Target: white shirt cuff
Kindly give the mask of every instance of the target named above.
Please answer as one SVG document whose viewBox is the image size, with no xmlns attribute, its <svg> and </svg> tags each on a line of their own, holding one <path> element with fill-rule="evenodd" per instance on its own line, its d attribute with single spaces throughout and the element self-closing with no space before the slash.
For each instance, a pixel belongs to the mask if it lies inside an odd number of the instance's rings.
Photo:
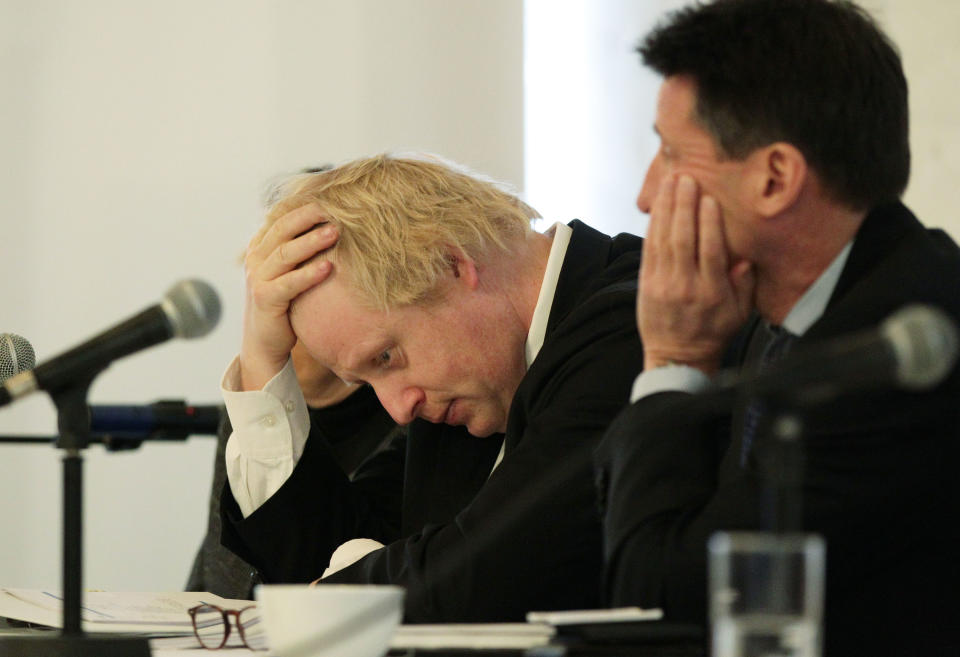
<svg viewBox="0 0 960 657">
<path fill-rule="evenodd" d="M 329 565 L 322 574 L 321 579 L 326 577 L 354 563 L 368 554 L 383 547 L 383 544 L 372 539 L 364 538 L 350 540 L 340 545 L 331 556 Z"/>
<path fill-rule="evenodd" d="M 239 359 L 235 359 L 228 367 L 221 382 L 221 390 L 233 431 L 226 445 L 226 471 L 231 490 L 244 517 L 249 516 L 278 490 L 290 475 L 303 452 L 309 429 L 308 410 L 291 361 L 259 391 L 241 391 Z"/>
<path fill-rule="evenodd" d="M 711 379 L 701 370 L 685 365 L 666 365 L 641 372 L 634 381 L 630 399 L 631 403 L 635 402 L 642 398 L 659 392 L 676 391 L 695 393 L 703 391 L 712 387 Z"/>
</svg>

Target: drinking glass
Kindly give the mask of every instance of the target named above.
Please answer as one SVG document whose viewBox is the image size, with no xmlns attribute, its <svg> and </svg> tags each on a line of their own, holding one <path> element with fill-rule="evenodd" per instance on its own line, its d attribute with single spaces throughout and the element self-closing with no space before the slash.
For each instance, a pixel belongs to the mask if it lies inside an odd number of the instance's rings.
<svg viewBox="0 0 960 657">
<path fill-rule="evenodd" d="M 825 561 L 825 546 L 822 538 L 813 534 L 797 533 L 719 532 L 712 536 L 708 544 L 710 612 L 713 657 L 820 657 L 821 651 Z"/>
</svg>

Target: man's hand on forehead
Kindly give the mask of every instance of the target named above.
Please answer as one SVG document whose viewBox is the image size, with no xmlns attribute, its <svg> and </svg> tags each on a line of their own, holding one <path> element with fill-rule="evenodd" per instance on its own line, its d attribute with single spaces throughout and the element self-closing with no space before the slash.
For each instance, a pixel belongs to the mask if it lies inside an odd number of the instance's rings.
<svg viewBox="0 0 960 657">
<path fill-rule="evenodd" d="M 252 239 L 248 247 L 245 262 L 247 285 L 242 346 L 240 355 L 242 383 L 245 390 L 258 390 L 284 366 L 296 341 L 288 315 L 291 302 L 303 292 L 326 280 L 332 271 L 332 263 L 324 260 L 311 260 L 318 254 L 332 247 L 339 237 L 336 228 L 325 221 L 317 205 L 309 204 L 287 213 L 271 224 L 263 227 Z"/>
</svg>

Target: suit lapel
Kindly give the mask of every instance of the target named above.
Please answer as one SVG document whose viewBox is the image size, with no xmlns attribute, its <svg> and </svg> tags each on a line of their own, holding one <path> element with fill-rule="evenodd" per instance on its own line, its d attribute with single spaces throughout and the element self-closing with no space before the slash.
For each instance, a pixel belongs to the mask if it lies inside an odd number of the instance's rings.
<svg viewBox="0 0 960 657">
<path fill-rule="evenodd" d="M 877 323 L 890 312 L 891 287 L 898 285 L 898 279 L 909 265 L 889 262 L 903 252 L 905 257 L 912 257 L 912 250 L 903 246 L 915 238 L 923 237 L 926 231 L 906 207 L 898 202 L 872 210 L 864 220 L 857 234 L 850 254 L 824 313 L 797 342 L 795 348 L 800 349 L 806 344 L 833 337 Z M 726 479 L 739 476 L 741 470 L 739 460 L 742 438 L 745 400 L 738 400 L 731 414 L 729 435 L 730 441 L 721 466 L 721 478 Z M 728 353 L 734 362 L 742 365 L 752 336 L 762 321 L 755 313 Z"/>
<path fill-rule="evenodd" d="M 879 323 L 891 311 L 889 299 L 902 297 L 890 293 L 907 282 L 903 279 L 912 269 L 913 250 L 908 247 L 914 239 L 926 237 L 926 230 L 905 206 L 898 202 L 872 210 L 865 219 L 856 237 L 848 260 L 822 317 L 816 321 L 801 339 L 800 344 Z"/>
</svg>

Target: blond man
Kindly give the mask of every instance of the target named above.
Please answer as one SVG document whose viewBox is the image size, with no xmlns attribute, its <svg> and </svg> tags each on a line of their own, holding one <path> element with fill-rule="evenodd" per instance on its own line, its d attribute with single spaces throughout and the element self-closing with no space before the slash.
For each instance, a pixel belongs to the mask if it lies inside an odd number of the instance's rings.
<svg viewBox="0 0 960 657">
<path fill-rule="evenodd" d="M 588 454 L 603 430 L 628 397 L 632 372 L 643 362 L 633 319 L 640 240 L 630 235 L 610 238 L 577 221 L 539 233 L 530 228 L 536 212 L 499 186 L 435 159 L 381 156 L 348 163 L 327 172 L 294 178 L 282 191 L 265 229 L 252 239 L 247 256 L 247 295 L 241 353 L 224 375 L 224 393 L 234 430 L 227 448 L 228 485 L 224 495 L 224 543 L 257 567 L 266 581 L 321 581 L 387 583 L 405 585 L 407 621 L 469 621 L 520 620 L 530 610 L 598 606 L 601 547 Z M 289 356 L 297 341 L 347 385 L 370 385 L 394 420 L 409 427 L 407 435 L 363 465 L 351 483 L 335 466 L 321 440 L 311 433 Z"/>
</svg>

